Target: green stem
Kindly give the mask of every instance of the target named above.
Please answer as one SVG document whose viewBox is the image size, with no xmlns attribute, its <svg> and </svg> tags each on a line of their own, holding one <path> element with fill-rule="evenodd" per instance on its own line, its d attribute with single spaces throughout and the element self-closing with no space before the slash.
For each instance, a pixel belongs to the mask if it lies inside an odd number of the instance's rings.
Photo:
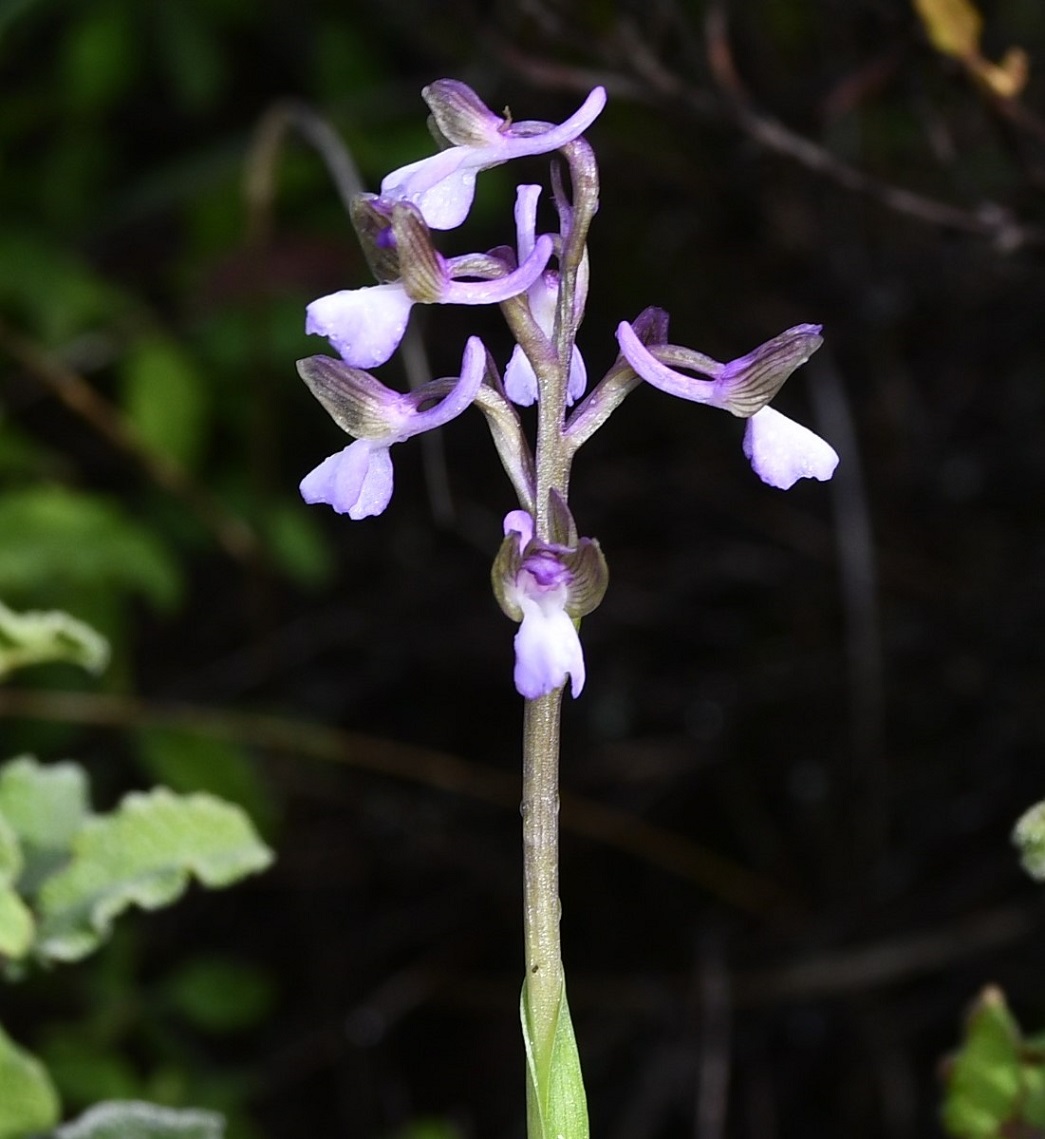
<svg viewBox="0 0 1045 1139">
<path fill-rule="evenodd" d="M 526 992 L 535 1051 L 545 1055 L 550 1045 L 559 1012 L 564 977 L 561 957 L 558 852 L 559 795 L 558 786 L 559 742 L 562 694 L 560 690 L 525 704 L 522 814 L 524 865 L 524 931 Z"/>
</svg>

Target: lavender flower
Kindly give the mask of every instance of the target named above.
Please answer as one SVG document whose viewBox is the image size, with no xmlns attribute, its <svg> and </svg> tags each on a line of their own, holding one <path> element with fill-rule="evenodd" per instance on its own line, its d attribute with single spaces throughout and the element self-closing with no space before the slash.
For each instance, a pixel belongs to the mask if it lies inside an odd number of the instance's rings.
<svg viewBox="0 0 1045 1139">
<path fill-rule="evenodd" d="M 389 359 L 403 338 L 412 306 L 417 303 L 480 305 L 498 303 L 525 291 L 543 271 L 554 249 L 550 235 L 537 239 L 528 257 L 511 273 L 496 258 L 475 254 L 445 259 L 432 247 L 428 229 L 416 207 L 397 202 L 391 209 L 389 239 L 397 251 L 401 280 L 333 293 L 311 302 L 307 307 L 306 332 L 326 336 L 348 364 L 362 368 L 378 366 Z M 456 278 L 482 276 L 494 278 L 467 282 Z"/>
<path fill-rule="evenodd" d="M 640 377 L 660 389 L 684 399 L 720 408 L 747 420 L 742 449 L 763 482 L 781 489 L 788 489 L 800 478 L 809 477 L 824 481 L 832 476 L 840 458 L 831 446 L 815 433 L 767 406 L 791 373 L 811 356 L 822 343 L 821 325 L 803 324 L 787 330 L 745 356 L 724 364 L 698 353 L 668 345 L 646 347 L 626 321 L 618 325 L 617 336 L 623 356 Z M 675 363 L 712 377 L 704 381 L 669 367 L 662 358 L 668 356 Z"/>
<path fill-rule="evenodd" d="M 454 381 L 436 380 L 410 393 L 400 393 L 386 387 L 368 373 L 328 357 L 316 356 L 298 362 L 298 371 L 310 389 L 342 429 L 356 437 L 355 441 L 317 466 L 301 481 L 300 491 L 307 504 L 325 503 L 356 520 L 384 512 L 393 492 L 393 471 L 390 446 L 448 422 L 467 408 L 476 397 L 486 369 L 486 350 L 479 338 L 471 336 L 465 348 L 460 377 Z M 438 396 L 439 401 L 424 411 L 420 408 Z"/>
<path fill-rule="evenodd" d="M 602 87 L 595 87 L 575 114 L 559 125 L 536 121 L 514 122 L 491 111 L 471 88 L 456 80 L 442 79 L 424 88 L 421 94 L 429 106 L 439 136 L 452 145 L 441 152 L 393 171 L 381 183 L 381 198 L 410 201 L 418 206 L 428 224 L 435 229 L 453 229 L 465 221 L 474 197 L 477 173 L 518 157 L 548 153 L 566 145 L 585 131 L 605 106 L 606 94 Z"/>
<path fill-rule="evenodd" d="M 505 539 L 492 570 L 494 591 L 506 615 L 521 623 L 514 642 L 515 652 L 514 680 L 517 691 L 527 699 L 536 699 L 557 690 L 570 680 L 572 697 L 577 698 L 585 682 L 584 658 L 575 619 L 590 613 L 600 602 L 607 586 L 607 569 L 597 542 L 590 539 L 573 540 L 569 545 L 544 542 L 535 538 L 533 518 L 524 510 L 514 510 L 504 518 Z"/>
<path fill-rule="evenodd" d="M 552 270 L 545 270 L 527 290 L 527 298 L 532 318 L 542 333 L 550 338 L 553 333 L 559 290 L 559 273 Z M 506 393 L 513 402 L 521 406 L 531 406 L 538 399 L 538 380 L 533 368 L 522 347 L 517 344 L 505 370 L 504 383 Z M 536 221 L 537 203 L 541 190 L 539 185 L 519 185 L 517 189 L 515 212 L 517 235 L 518 255 L 521 261 L 532 255 L 536 240 Z M 574 344 L 567 390 L 567 406 L 571 406 L 584 392 L 587 380 L 585 363 L 578 348 Z M 583 305 L 583 296 L 578 302 Z"/>
</svg>

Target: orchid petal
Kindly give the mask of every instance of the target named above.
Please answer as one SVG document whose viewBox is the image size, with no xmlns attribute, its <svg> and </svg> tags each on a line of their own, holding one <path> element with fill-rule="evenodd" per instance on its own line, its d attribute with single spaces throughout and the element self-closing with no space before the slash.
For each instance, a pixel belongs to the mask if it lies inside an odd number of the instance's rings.
<svg viewBox="0 0 1045 1139">
<path fill-rule="evenodd" d="M 535 403 L 538 396 L 538 380 L 530 362 L 521 346 L 517 344 L 507 365 L 503 377 L 505 392 L 510 400 L 518 406 L 528 407 Z"/>
<path fill-rule="evenodd" d="M 505 136 L 506 140 L 501 146 L 506 158 L 547 153 L 560 148 L 578 137 L 594 122 L 605 106 L 607 98 L 605 89 L 601 86 L 593 89 L 579 109 L 562 123 L 537 133 L 524 135 L 519 132 L 529 130 L 532 125 L 528 122 L 514 123 Z"/>
<path fill-rule="evenodd" d="M 307 306 L 306 332 L 326 337 L 346 362 L 355 367 L 369 368 L 386 362 L 398 346 L 405 332 L 413 302 L 400 283 L 392 283 L 336 292 L 317 299 Z"/>
<path fill-rule="evenodd" d="M 517 248 L 519 259 L 523 260 L 531 253 L 535 242 L 537 204 L 542 189 L 539 185 L 524 184 L 517 187 L 516 202 L 514 213 L 517 235 Z"/>
<path fill-rule="evenodd" d="M 587 375 L 585 362 L 578 348 L 574 345 L 572 354 L 566 401 L 567 406 L 572 406 L 584 393 L 587 382 Z"/>
<path fill-rule="evenodd" d="M 355 521 L 366 517 L 379 515 L 388 507 L 393 491 L 393 466 L 388 446 L 373 445 L 371 450 L 370 459 L 357 500 L 348 515 Z"/>
<path fill-rule="evenodd" d="M 428 226 L 433 229 L 444 230 L 456 228 L 465 220 L 473 202 L 477 172 L 473 161 L 477 152 L 476 148 L 465 146 L 455 146 L 424 159 L 413 162 L 390 173 L 382 180 L 380 197 L 409 201 L 417 206 Z"/>
<path fill-rule="evenodd" d="M 326 459 L 301 480 L 299 489 L 304 501 L 309 504 L 326 503 L 338 513 L 349 513 L 357 501 L 370 463 L 371 443 L 366 440 L 357 440 Z"/>
<path fill-rule="evenodd" d="M 744 454 L 750 459 L 755 471 L 764 482 L 780 489 L 789 489 L 798 479 L 808 477 L 824 481 L 831 478 L 839 461 L 838 455 L 826 441 L 807 428 L 769 407 L 764 407 L 748 420 L 743 443 Z"/>
<path fill-rule="evenodd" d="M 585 677 L 583 652 L 578 634 L 573 622 L 562 607 L 547 608 L 527 597 L 521 597 L 520 602 L 524 617 L 514 640 L 515 656 L 514 680 L 517 691 L 526 698 L 532 700 L 549 694 L 564 685 L 568 675 L 571 681 L 571 694 L 575 699 L 583 688 Z"/>
<path fill-rule="evenodd" d="M 542 235 L 537 240 L 531 253 L 516 270 L 502 277 L 489 280 L 473 281 L 463 281 L 449 280 L 445 287 L 441 303 L 466 304 L 474 305 L 496 303 L 509 299 L 528 289 L 541 274 L 552 254 L 553 244 L 550 235 Z"/>
<path fill-rule="evenodd" d="M 532 516 L 526 510 L 518 509 L 508 512 L 503 521 L 503 534 L 506 536 L 512 533 L 518 535 L 520 554 L 533 538 L 534 530 L 534 522 Z"/>
<path fill-rule="evenodd" d="M 459 380 L 445 397 L 436 405 L 424 411 L 417 412 L 413 415 L 399 439 L 404 439 L 442 425 L 459 415 L 472 404 L 482 384 L 486 368 L 486 350 L 481 340 L 474 336 L 469 338 L 464 351 L 460 376 Z"/>
<path fill-rule="evenodd" d="M 622 353 L 637 375 L 655 387 L 677 397 L 695 402 L 716 405 L 715 382 L 704 381 L 669 368 L 654 357 L 641 342 L 628 322 L 621 322 L 616 333 Z"/>
</svg>

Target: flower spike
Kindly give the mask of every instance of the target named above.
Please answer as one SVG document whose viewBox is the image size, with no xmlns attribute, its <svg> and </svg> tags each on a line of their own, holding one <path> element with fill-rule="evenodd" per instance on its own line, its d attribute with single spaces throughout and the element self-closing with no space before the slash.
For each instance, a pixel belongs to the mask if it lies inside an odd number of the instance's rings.
<svg viewBox="0 0 1045 1139">
<path fill-rule="evenodd" d="M 298 369 L 309 388 L 342 429 L 357 438 L 347 447 L 324 460 L 300 482 L 301 495 L 308 504 L 324 503 L 355 520 L 380 514 L 386 509 L 393 491 L 393 470 L 390 446 L 450 421 L 467 408 L 477 396 L 486 368 L 486 349 L 477 337 L 470 337 L 465 348 L 460 376 L 446 392 L 446 381 L 434 381 L 407 395 L 387 388 L 368 373 L 333 358 L 318 356 L 299 361 Z M 438 402 L 423 411 L 418 408 L 439 396 Z"/>
<path fill-rule="evenodd" d="M 518 157 L 549 153 L 571 142 L 587 129 L 605 106 L 606 94 L 604 88 L 596 86 L 576 113 L 559 125 L 540 122 L 511 122 L 489 110 L 471 89 L 456 80 L 440 80 L 423 89 L 422 95 L 430 108 L 440 134 L 453 145 L 448 149 L 387 174 L 381 185 L 381 197 L 408 201 L 416 204 L 432 229 L 454 229 L 465 220 L 473 202 L 477 173 Z"/>
</svg>

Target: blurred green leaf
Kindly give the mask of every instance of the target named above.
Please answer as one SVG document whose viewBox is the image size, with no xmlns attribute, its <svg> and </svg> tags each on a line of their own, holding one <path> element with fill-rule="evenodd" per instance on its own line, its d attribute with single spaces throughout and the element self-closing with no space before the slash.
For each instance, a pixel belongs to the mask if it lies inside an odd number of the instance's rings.
<svg viewBox="0 0 1045 1139">
<path fill-rule="evenodd" d="M 5 816 L 0 803 L 0 884 L 14 884 L 18 879 L 23 869 L 23 858 L 18 836 L 11 824 Z"/>
<path fill-rule="evenodd" d="M 97 1034 L 78 1030 L 78 1025 L 62 1024 L 59 1031 L 52 1030 L 38 1050 L 68 1110 L 87 1107 L 102 1100 L 139 1098 L 143 1093 L 143 1083 L 131 1064 L 114 1046 L 99 1039 Z"/>
<path fill-rule="evenodd" d="M 146 444 L 157 452 L 168 455 L 189 469 L 196 467 L 205 442 L 208 414 L 207 389 L 205 379 L 186 351 L 175 340 L 157 336 L 137 341 L 121 361 L 123 407 L 131 423 Z"/>
<path fill-rule="evenodd" d="M 29 861 L 38 853 L 66 855 L 70 849 L 74 838 L 90 811 L 87 776 L 79 765 L 70 761 L 42 765 L 32 756 L 21 756 L 0 766 L 0 813 L 14 830 Z"/>
<path fill-rule="evenodd" d="M 32 234 L 20 226 L 16 231 L 0 231 L 0 307 L 15 313 L 48 345 L 63 344 L 79 333 L 110 321 L 132 307 L 129 298 L 51 239 Z"/>
<path fill-rule="evenodd" d="M 35 596 L 46 581 L 49 593 L 61 591 L 63 585 L 122 589 L 145 596 L 160 608 L 173 606 L 181 586 L 174 563 L 152 533 L 128 517 L 117 503 L 99 496 L 72 492 L 63 488 L 45 486 L 11 491 L 0 498 L 0 533 L 5 537 L 0 546 L 0 593 Z"/>
<path fill-rule="evenodd" d="M 136 1101 L 114 1101 L 99 1104 L 91 1108 L 75 1121 L 66 1124 L 55 1131 L 52 1139 L 221 1139 L 224 1135 L 224 1122 L 217 1113 L 194 1110 L 176 1110 Z"/>
<path fill-rule="evenodd" d="M 1017 822 L 1011 838 L 1020 851 L 1022 865 L 1028 874 L 1039 881 L 1045 880 L 1045 800 L 1028 809 Z"/>
<path fill-rule="evenodd" d="M 319 587 L 330 582 L 334 575 L 335 565 L 324 531 L 318 520 L 318 513 L 302 510 L 298 501 L 290 502 L 280 501 L 270 505 L 264 513 L 263 524 L 270 549 L 281 567 L 287 574 L 303 586 Z"/>
<path fill-rule="evenodd" d="M 944 1126 L 949 1133 L 962 1139 L 986 1139 L 1000 1135 L 1003 1126 L 1015 1109 L 1021 1086 L 1019 1030 L 1007 1007 L 1004 996 L 998 989 L 989 986 L 981 995 L 969 1016 L 963 1045 L 952 1063 L 947 1080 L 943 1111 Z"/>
<path fill-rule="evenodd" d="M 101 111 L 116 103 L 134 81 L 141 58 L 136 42 L 139 33 L 132 25 L 136 6 L 96 1 L 80 8 L 80 20 L 68 25 L 62 40 L 64 52 L 62 67 L 69 106 L 79 114 Z"/>
<path fill-rule="evenodd" d="M 265 972 L 248 962 L 228 957 L 211 956 L 196 958 L 187 962 L 165 981 L 164 990 L 173 1007 L 185 1018 L 201 1029 L 215 1033 L 237 1032 L 257 1024 L 269 1014 L 273 1001 L 273 984 Z"/>
<path fill-rule="evenodd" d="M 179 793 L 205 792 L 242 806 L 263 831 L 269 831 L 274 819 L 275 807 L 254 763 L 245 749 L 232 742 L 178 729 L 148 728 L 136 733 L 135 738 L 140 759 L 153 780 Z"/>
<path fill-rule="evenodd" d="M 20 1139 L 52 1126 L 58 1120 L 60 1108 L 57 1095 L 44 1067 L 36 1058 L 16 1045 L 0 1028 L 0 1105 L 0 1139 Z"/>
<path fill-rule="evenodd" d="M 35 924 L 31 913 L 19 895 L 12 886 L 0 883 L 0 956 L 13 960 L 21 959 L 28 953 L 33 943 Z"/>
<path fill-rule="evenodd" d="M 442 1120 L 434 1119 L 419 1119 L 411 1122 L 394 1134 L 394 1139 L 461 1139 L 461 1130 L 452 1124 Z"/>
<path fill-rule="evenodd" d="M 174 4 L 161 4 L 154 7 L 153 14 L 157 22 L 156 30 L 160 64 L 166 72 L 169 84 L 179 105 L 186 110 L 199 111 L 214 101 L 220 91 L 225 70 L 210 14 L 205 20 L 198 9 L 186 0 Z"/>
<path fill-rule="evenodd" d="M 64 661 L 77 664 L 91 672 L 101 672 L 109 661 L 109 643 L 90 626 L 62 611 L 30 611 L 16 614 L 0 601 L 0 679 L 16 669 L 45 662 Z"/>
<path fill-rule="evenodd" d="M 191 875 L 211 888 L 227 886 L 245 876 L 265 869 L 273 861 L 271 851 L 259 840 L 250 821 L 240 809 L 203 794 L 180 797 L 161 787 L 147 794 L 133 793 L 125 797 L 113 815 L 89 819 L 74 840 L 71 863 L 46 882 L 39 893 L 40 931 L 36 951 L 54 960 L 76 960 L 92 952 L 108 935 L 115 917 L 132 905 L 151 910 L 175 901 L 187 888 Z"/>
</svg>

